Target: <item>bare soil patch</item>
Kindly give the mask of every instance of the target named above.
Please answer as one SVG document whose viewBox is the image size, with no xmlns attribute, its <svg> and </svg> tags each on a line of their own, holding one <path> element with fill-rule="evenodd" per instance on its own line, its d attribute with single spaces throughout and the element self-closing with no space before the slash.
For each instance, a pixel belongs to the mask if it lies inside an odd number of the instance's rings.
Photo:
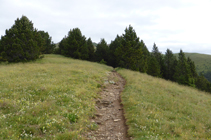
<svg viewBox="0 0 211 140">
<path fill-rule="evenodd" d="M 101 98 L 96 100 L 96 108 L 97 112 L 92 120 L 94 122 L 98 124 L 98 128 L 96 131 L 92 131 L 87 134 L 87 139 L 94 140 L 127 140 L 131 139 L 127 137 L 127 127 L 125 123 L 124 113 L 122 104 L 121 103 L 121 93 L 124 89 L 125 81 L 117 72 L 111 72 L 109 76 L 105 81 L 105 88 L 99 93 L 101 97 Z"/>
</svg>

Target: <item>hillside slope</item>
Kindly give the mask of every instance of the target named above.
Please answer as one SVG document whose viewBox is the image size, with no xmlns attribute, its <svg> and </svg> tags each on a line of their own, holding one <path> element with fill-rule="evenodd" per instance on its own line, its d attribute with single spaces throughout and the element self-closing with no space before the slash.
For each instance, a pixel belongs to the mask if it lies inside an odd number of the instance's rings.
<svg viewBox="0 0 211 140">
<path fill-rule="evenodd" d="M 45 58 L 35 61 L 35 62 L 0 65 L 0 139 L 76 139 L 81 139 L 82 133 L 84 133 L 88 130 L 92 130 L 96 128 L 96 124 L 90 121 L 90 117 L 94 116 L 95 110 L 95 103 L 94 98 L 98 97 L 98 93 L 101 89 L 101 84 L 104 83 L 104 79 L 108 77 L 108 72 L 112 70 L 112 68 L 105 65 L 102 65 L 85 61 L 76 60 L 58 55 L 45 55 Z"/>
<path fill-rule="evenodd" d="M 0 139 L 81 139 L 87 131 L 98 129 L 96 123 L 90 121 L 90 117 L 94 117 L 96 104 L 94 99 L 99 97 L 98 93 L 112 68 L 105 65 L 68 58 L 58 55 L 45 55 L 45 58 L 33 62 L 12 64 L 0 64 Z M 122 97 L 127 124 L 129 127 L 129 135 L 138 140 L 141 139 L 207 139 L 211 138 L 211 95 L 194 89 L 189 87 L 182 86 L 165 80 L 156 78 L 137 72 L 121 69 L 117 70 L 127 81 Z"/>
<path fill-rule="evenodd" d="M 199 139 L 210 139 L 211 137 L 211 95 L 204 92 L 199 91 L 193 88 L 182 86 L 172 82 L 157 78 L 144 74 L 137 72 L 130 71 L 130 70 L 121 69 L 117 71 L 126 79 L 127 83 L 124 91 L 122 95 L 122 101 L 124 106 L 125 116 L 127 120 L 126 124 L 129 126 L 129 135 L 135 138 L 135 140 L 156 139 L 192 139 L 190 140 Z"/>
</svg>

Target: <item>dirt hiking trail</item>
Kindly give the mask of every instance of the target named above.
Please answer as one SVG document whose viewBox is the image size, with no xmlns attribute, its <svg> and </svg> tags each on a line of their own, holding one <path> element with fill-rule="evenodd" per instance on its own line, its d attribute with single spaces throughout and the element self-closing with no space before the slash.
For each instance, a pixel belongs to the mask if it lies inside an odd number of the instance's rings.
<svg viewBox="0 0 211 140">
<path fill-rule="evenodd" d="M 98 124 L 98 128 L 96 131 L 92 131 L 87 134 L 87 139 L 90 140 L 130 140 L 130 139 L 127 135 L 127 127 L 125 123 L 123 108 L 121 101 L 120 95 L 124 88 L 125 82 L 125 80 L 116 72 L 111 72 L 108 77 L 109 78 L 105 80 L 104 86 L 105 84 L 105 88 L 99 93 L 101 98 L 100 99 L 96 99 L 96 108 L 97 112 L 92 120 L 92 122 L 94 122 Z"/>
</svg>

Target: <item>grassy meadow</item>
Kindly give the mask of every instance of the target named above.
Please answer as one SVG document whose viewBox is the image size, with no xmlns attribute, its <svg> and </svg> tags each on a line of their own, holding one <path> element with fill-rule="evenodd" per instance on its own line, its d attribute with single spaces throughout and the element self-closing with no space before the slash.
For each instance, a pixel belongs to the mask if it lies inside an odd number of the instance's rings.
<svg viewBox="0 0 211 140">
<path fill-rule="evenodd" d="M 119 69 L 118 72 L 125 78 L 127 82 L 124 91 L 122 95 L 122 102 L 124 106 L 125 115 L 127 120 L 126 124 L 130 127 L 128 131 L 130 136 L 134 137 L 134 140 L 144 140 L 149 139 L 153 140 L 157 139 L 170 140 L 200 140 L 211 139 L 211 94 L 205 93 L 189 87 L 179 85 L 175 83 L 161 79 L 152 77 L 141 73 L 123 69 Z"/>
<path fill-rule="evenodd" d="M 96 129 L 96 124 L 89 121 L 91 116 L 92 117 L 95 112 L 95 103 L 94 98 L 98 97 L 97 93 L 101 90 L 100 85 L 108 75 L 112 68 L 107 66 L 85 61 L 76 60 L 58 55 L 47 55 L 43 58 L 34 62 L 11 64 L 0 64 L 0 139 L 56 139 L 82 139 L 83 134 L 88 130 Z"/>
</svg>

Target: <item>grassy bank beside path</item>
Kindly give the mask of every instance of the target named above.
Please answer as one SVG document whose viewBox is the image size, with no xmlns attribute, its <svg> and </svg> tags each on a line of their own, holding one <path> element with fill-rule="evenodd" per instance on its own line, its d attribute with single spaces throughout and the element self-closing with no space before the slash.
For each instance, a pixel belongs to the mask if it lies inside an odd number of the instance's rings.
<svg viewBox="0 0 211 140">
<path fill-rule="evenodd" d="M 117 71 L 125 78 L 127 82 L 124 92 L 122 94 L 122 102 L 124 106 L 125 116 L 127 120 L 127 124 L 129 127 L 129 135 L 135 138 L 134 140 L 158 139 L 173 140 L 188 140 L 201 139 L 199 140 L 211 139 L 211 94 L 205 93 L 189 87 L 179 85 L 175 83 L 161 79 L 153 77 L 137 72 L 130 71 L 130 70 L 121 69 Z"/>
</svg>

